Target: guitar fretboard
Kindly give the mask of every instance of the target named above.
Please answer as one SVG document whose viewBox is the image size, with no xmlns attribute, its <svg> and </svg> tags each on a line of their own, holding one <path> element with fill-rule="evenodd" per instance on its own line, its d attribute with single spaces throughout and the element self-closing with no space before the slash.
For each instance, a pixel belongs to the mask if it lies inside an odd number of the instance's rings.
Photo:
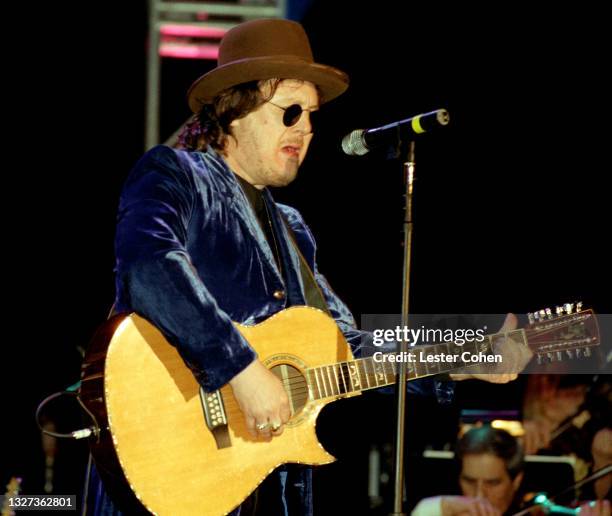
<svg viewBox="0 0 612 516">
<path fill-rule="evenodd" d="M 392 355 L 399 358 L 397 353 L 382 353 L 386 360 L 381 360 L 381 355 L 309 368 L 305 371 L 309 389 L 310 398 L 314 400 L 387 386 L 395 383 L 401 362 L 388 359 Z M 467 367 L 483 365 L 480 361 L 475 363 L 462 360 L 462 355 L 467 352 L 468 356 L 480 354 L 491 355 L 497 343 L 507 339 L 526 345 L 525 331 L 519 329 L 510 332 L 488 335 L 480 342 L 474 341 L 460 345 L 452 342 L 410 347 L 407 352 L 412 355 L 413 361 L 408 361 L 407 354 L 402 357 L 406 363 L 408 381 L 439 374 Z M 443 356 L 450 359 L 447 361 L 435 361 L 433 358 Z"/>
</svg>

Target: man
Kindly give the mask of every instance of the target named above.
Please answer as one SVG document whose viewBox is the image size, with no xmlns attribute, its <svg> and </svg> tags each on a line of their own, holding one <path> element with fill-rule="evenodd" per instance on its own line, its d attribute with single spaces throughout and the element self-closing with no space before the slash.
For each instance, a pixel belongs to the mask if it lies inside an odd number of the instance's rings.
<svg viewBox="0 0 612 516">
<path fill-rule="evenodd" d="M 218 67 L 198 79 L 189 90 L 188 102 L 196 116 L 181 138 L 182 151 L 158 145 L 140 160 L 126 182 L 120 201 L 116 241 L 116 312 L 138 312 L 154 323 L 177 349 L 205 391 L 214 391 L 229 382 L 253 437 L 266 441 L 280 435 L 290 416 L 288 400 L 280 381 L 258 360 L 255 352 L 231 322 L 254 324 L 291 305 L 311 305 L 329 313 L 356 351 L 364 334 L 357 329 L 352 315 L 317 269 L 314 238 L 295 209 L 275 203 L 266 187 L 287 185 L 294 180 L 313 136 L 313 121 L 320 106 L 345 92 L 349 77 L 337 69 L 314 62 L 307 36 L 299 24 L 285 20 L 254 20 L 230 30 L 221 43 Z M 296 466 L 283 466 L 266 480 L 244 508 L 237 507 L 233 514 L 312 514 L 310 469 Z M 450 399 L 453 383 L 429 380 L 409 385 L 411 390 Z M 95 477 L 93 472 L 100 512 L 118 512 Z M 509 381 L 517 375 L 494 376 L 492 381 Z"/>
<path fill-rule="evenodd" d="M 506 431 L 486 426 L 471 429 L 458 442 L 455 457 L 460 467 L 459 484 L 463 496 L 443 496 L 427 498 L 418 503 L 410 516 L 455 516 L 468 514 L 472 516 L 488 516 L 511 515 L 519 511 L 521 500 L 519 495 L 524 473 L 524 453 L 518 441 Z M 610 516 L 610 503 L 606 500 L 586 502 L 582 504 L 577 512 L 582 516 Z"/>
<path fill-rule="evenodd" d="M 455 457 L 460 465 L 459 483 L 463 496 L 444 496 L 424 499 L 413 509 L 412 516 L 451 516 L 464 513 L 472 514 L 476 516 L 493 516 L 517 512 L 517 494 L 523 478 L 524 454 L 517 440 L 505 431 L 487 426 L 473 428 L 464 435 L 458 443 Z"/>
</svg>

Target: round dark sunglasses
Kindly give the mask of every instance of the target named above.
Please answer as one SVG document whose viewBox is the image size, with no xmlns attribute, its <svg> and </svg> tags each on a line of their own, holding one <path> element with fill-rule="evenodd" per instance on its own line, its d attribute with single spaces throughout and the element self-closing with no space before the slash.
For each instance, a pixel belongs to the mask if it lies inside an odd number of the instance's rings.
<svg viewBox="0 0 612 516">
<path fill-rule="evenodd" d="M 306 110 L 302 108 L 299 104 L 293 104 L 287 107 L 283 107 L 276 104 L 268 101 L 268 103 L 284 111 L 283 118 L 283 124 L 287 127 L 291 127 L 297 124 L 301 117 L 304 111 L 309 111 L 309 116 L 310 120 L 311 128 L 314 129 L 318 115 L 318 110 Z"/>
</svg>

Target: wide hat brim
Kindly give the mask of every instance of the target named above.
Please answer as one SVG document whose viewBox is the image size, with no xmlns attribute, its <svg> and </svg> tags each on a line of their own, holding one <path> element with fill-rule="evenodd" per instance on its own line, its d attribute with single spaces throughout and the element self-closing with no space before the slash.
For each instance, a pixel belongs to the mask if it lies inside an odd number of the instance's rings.
<svg viewBox="0 0 612 516">
<path fill-rule="evenodd" d="M 202 76 L 193 83 L 187 94 L 190 109 L 195 113 L 199 112 L 204 104 L 209 103 L 221 92 L 233 86 L 247 82 L 277 78 L 282 79 L 295 79 L 311 82 L 317 86 L 321 95 L 321 104 L 330 101 L 345 92 L 349 84 L 349 76 L 340 70 L 330 66 L 307 61 L 291 56 L 265 56 L 263 57 L 251 57 L 221 65 Z"/>
</svg>

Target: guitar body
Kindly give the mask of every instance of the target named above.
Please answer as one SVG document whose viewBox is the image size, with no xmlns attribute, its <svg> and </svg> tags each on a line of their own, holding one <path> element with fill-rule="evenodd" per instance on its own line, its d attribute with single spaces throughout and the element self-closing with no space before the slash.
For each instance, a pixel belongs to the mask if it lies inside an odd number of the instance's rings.
<svg viewBox="0 0 612 516">
<path fill-rule="evenodd" d="M 163 515 L 223 515 L 237 507 L 276 467 L 284 463 L 325 464 L 335 460 L 318 442 L 315 429 L 316 419 L 323 406 L 337 399 L 357 395 L 363 390 L 396 384 L 396 372 L 392 362 L 385 366 L 370 357 L 354 360 L 350 348 L 334 320 L 318 309 L 301 306 L 284 310 L 255 326 L 235 325 L 256 351 L 261 362 L 280 378 L 289 397 L 292 415 L 282 434 L 268 441 L 251 437 L 246 428 L 244 419 L 229 385 L 214 393 L 204 393 L 176 350 L 152 324 L 136 314 L 115 316 L 99 329 L 91 342 L 82 369 L 80 397 L 100 431 L 91 445 L 98 472 L 113 499 L 126 514 L 135 515 L 149 511 Z M 483 342 L 473 343 L 474 351 L 492 352 L 494 343 L 500 340 L 528 345 L 537 354 L 538 362 L 591 357 L 591 348 L 600 342 L 597 320 L 591 310 L 583 310 L 581 303 L 557 308 L 554 316 L 549 308 L 529 315 L 530 323 L 527 328 L 488 336 Z M 408 380 L 441 373 L 440 366 L 415 365 L 408 368 Z M 437 354 L 442 346 L 445 353 L 462 352 L 467 347 L 451 344 L 420 346 L 426 353 Z M 449 370 L 469 364 L 450 365 Z"/>
<path fill-rule="evenodd" d="M 86 358 L 83 379 L 83 401 L 98 399 L 98 405 L 89 408 L 103 418 L 101 408 L 105 408 L 110 436 L 125 478 L 140 501 L 147 509 L 158 514 L 189 514 L 212 515 L 226 514 L 237 506 L 278 466 L 285 463 L 324 464 L 336 460 L 317 442 L 315 420 L 322 407 L 338 398 L 352 396 L 357 392 L 313 400 L 306 385 L 305 370 L 309 367 L 352 360 L 351 350 L 335 322 L 321 311 L 308 307 L 291 307 L 255 326 L 235 325 L 257 352 L 260 361 L 281 378 L 289 395 L 293 415 L 281 435 L 268 441 L 254 438 L 247 431 L 244 418 L 228 384 L 219 390 L 227 424 L 220 427 L 221 436 L 215 436 L 206 421 L 198 384 L 176 350 L 151 323 L 135 314 L 111 322 L 104 362 L 103 384 L 92 369 L 93 362 L 102 361 L 103 351 L 98 348 L 89 362 Z M 86 383 L 89 378 L 103 388 L 104 407 L 100 407 L 100 400 Z M 92 452 L 98 464 L 98 455 L 109 454 L 93 447 Z M 87 366 L 92 374 L 88 379 Z"/>
</svg>

